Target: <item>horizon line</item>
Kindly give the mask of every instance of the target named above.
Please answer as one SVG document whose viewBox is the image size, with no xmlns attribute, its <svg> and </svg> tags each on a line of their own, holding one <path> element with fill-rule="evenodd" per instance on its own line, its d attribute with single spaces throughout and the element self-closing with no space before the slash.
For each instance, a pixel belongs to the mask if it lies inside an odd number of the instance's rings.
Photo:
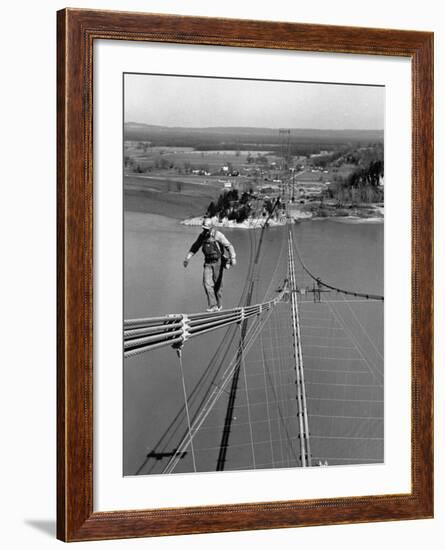
<svg viewBox="0 0 445 550">
<path fill-rule="evenodd" d="M 226 128 L 260 129 L 273 130 L 278 131 L 282 129 L 291 130 L 297 130 L 302 131 L 307 130 L 314 131 L 367 131 L 371 132 L 380 131 L 384 131 L 384 128 L 378 128 L 374 129 L 370 128 L 339 128 L 295 127 L 285 128 L 282 126 L 277 127 L 263 126 L 249 126 L 251 125 L 243 126 L 230 125 L 226 126 L 222 125 L 208 126 L 189 126 L 191 125 L 184 126 L 178 125 L 152 124 L 145 122 L 139 122 L 132 120 L 130 121 L 124 121 L 124 125 L 129 124 L 136 124 L 154 127 L 160 127 L 172 129 L 178 128 L 191 129 L 203 129 Z"/>
</svg>

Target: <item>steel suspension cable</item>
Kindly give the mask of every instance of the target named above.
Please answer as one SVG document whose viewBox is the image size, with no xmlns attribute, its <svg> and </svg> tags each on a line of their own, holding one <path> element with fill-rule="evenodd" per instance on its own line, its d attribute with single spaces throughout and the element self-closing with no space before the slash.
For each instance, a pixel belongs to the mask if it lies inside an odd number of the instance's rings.
<svg viewBox="0 0 445 550">
<path fill-rule="evenodd" d="M 380 295 L 343 289 L 329 284 L 323 281 L 318 277 L 317 277 L 311 272 L 303 261 L 302 257 L 297 246 L 295 242 L 293 244 L 295 251 L 300 263 L 305 271 L 318 285 L 343 294 L 352 296 L 365 298 L 371 300 L 384 301 L 384 296 Z"/>
<path fill-rule="evenodd" d="M 282 420 L 285 433 L 288 443 L 286 447 L 286 457 L 287 463 L 290 467 L 290 461 L 293 457 L 293 449 L 288 427 L 285 419 L 289 416 L 290 412 L 289 410 L 290 400 L 286 395 L 285 389 L 288 389 L 288 385 L 286 382 L 286 363 L 283 356 L 285 347 L 282 344 L 282 338 L 280 338 L 280 333 L 283 334 L 283 329 L 280 317 L 276 314 L 277 321 L 275 325 L 276 348 L 278 352 L 278 358 L 277 363 L 279 375 L 280 388 L 278 390 L 279 394 L 281 394 L 281 399 L 283 403 L 283 413 Z"/>
<path fill-rule="evenodd" d="M 282 423 L 284 436 L 286 436 L 286 431 L 287 427 L 285 422 L 286 412 L 281 410 L 282 406 L 284 409 L 285 402 L 283 390 L 283 372 L 280 353 L 281 347 L 278 338 L 277 330 L 278 320 L 278 315 L 271 316 L 270 330 L 271 356 L 273 360 L 274 364 L 273 370 L 274 372 L 275 385 L 274 390 L 279 418 L 278 428 L 279 426 L 279 435 L 281 455 L 281 461 L 284 465 L 287 459 L 287 463 L 289 466 L 288 451 L 284 443 L 284 438 L 280 426 Z M 275 356 L 274 351 L 277 351 L 277 357 Z"/>
<path fill-rule="evenodd" d="M 186 414 L 188 431 L 189 435 L 191 433 L 191 429 L 190 416 L 188 402 L 186 389 L 184 372 L 182 358 L 182 351 L 179 351 L 178 356 L 179 363 L 182 382 L 183 393 L 184 399 L 184 403 Z M 196 465 L 195 453 L 193 443 L 191 439 L 190 445 L 191 449 L 194 472 L 196 473 L 197 470 Z"/>
<path fill-rule="evenodd" d="M 368 332 L 358 318 L 358 317 L 349 303 L 345 300 L 344 300 L 356 321 L 369 341 L 376 352 L 381 359 L 384 360 L 383 356 L 370 336 Z M 344 296 L 341 297 L 344 299 Z"/>
<path fill-rule="evenodd" d="M 356 340 L 352 332 L 347 328 L 343 318 L 339 314 L 329 302 L 327 302 L 328 307 L 330 308 L 332 313 L 342 327 L 345 332 L 349 338 L 356 348 L 359 354 L 367 366 L 372 376 L 377 380 L 378 382 L 379 378 L 374 371 L 374 368 L 380 376 L 383 377 L 383 373 L 372 363 L 366 358 Z M 382 381 L 377 385 L 383 386 Z"/>
<path fill-rule="evenodd" d="M 286 439 L 291 456 L 294 457 L 298 462 L 298 454 L 294 447 L 286 422 L 287 415 L 282 409 L 282 404 L 288 401 L 284 399 L 282 391 L 282 373 L 279 368 L 273 368 L 273 377 L 271 376 L 267 361 L 266 362 L 266 370 L 270 382 L 274 400 L 271 402 L 276 404 L 278 415 L 278 424 L 279 438 L 281 449 L 281 461 L 283 464 L 286 462 L 283 449 L 283 443 Z M 278 341 L 274 348 L 274 330 L 270 327 L 269 329 L 271 342 L 272 342 L 271 350 L 278 349 L 279 351 L 281 347 Z M 284 437 L 281 431 L 281 425 L 283 429 Z M 272 358 L 276 365 L 275 357 Z"/>
<path fill-rule="evenodd" d="M 256 469 L 255 451 L 254 444 L 253 436 L 252 423 L 250 405 L 247 380 L 246 367 L 243 350 L 241 350 L 241 369 L 243 370 L 246 395 L 247 413 L 248 421 L 250 436 L 251 446 L 253 465 L 253 469 Z"/>
<path fill-rule="evenodd" d="M 270 447 L 272 466 L 275 467 L 274 453 L 273 449 L 272 438 L 272 433 L 271 420 L 269 398 L 267 386 L 266 370 L 265 361 L 265 354 L 263 336 L 260 332 L 260 351 L 263 370 L 265 388 L 266 406 L 268 421 Z"/>
</svg>

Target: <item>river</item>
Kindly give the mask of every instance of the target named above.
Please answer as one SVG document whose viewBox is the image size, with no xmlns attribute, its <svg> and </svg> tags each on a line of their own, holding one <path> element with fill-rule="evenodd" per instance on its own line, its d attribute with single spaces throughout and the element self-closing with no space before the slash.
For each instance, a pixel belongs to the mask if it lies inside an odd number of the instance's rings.
<svg viewBox="0 0 445 550">
<path fill-rule="evenodd" d="M 181 225 L 179 220 L 156 214 L 127 210 L 125 214 L 124 249 L 124 314 L 126 319 L 160 315 L 176 312 L 192 313 L 202 311 L 207 307 L 202 284 L 202 255 L 200 251 L 192 260 L 186 270 L 181 263 L 200 228 Z M 124 360 L 124 475 L 160 473 L 174 451 L 186 429 L 180 373 L 176 353 L 169 347 Z M 313 273 L 334 286 L 383 295 L 383 224 L 351 224 L 328 220 L 301 222 L 294 226 L 294 236 L 304 261 Z M 218 331 L 195 339 L 184 349 L 183 360 L 187 393 L 191 399 L 190 412 L 194 415 L 220 372 L 235 353 L 239 335 L 236 328 Z M 237 250 L 238 265 L 225 273 L 223 296 L 224 309 L 239 305 L 245 286 L 252 251 L 258 243 L 260 230 L 223 229 L 224 233 Z M 371 363 L 383 356 L 383 305 L 374 303 L 357 303 L 352 306 L 357 321 L 346 329 L 354 332 L 360 353 L 367 355 Z M 262 248 L 261 271 L 254 288 L 253 303 L 262 301 L 272 276 L 283 262 L 282 245 L 286 235 L 285 226 L 265 230 Z M 198 471 L 214 471 L 227 400 L 222 398 L 208 426 L 197 439 Z M 257 461 L 261 468 L 270 463 L 277 467 L 286 465 L 285 452 L 281 451 L 281 460 L 273 459 L 274 447 L 271 424 L 258 420 Z M 250 463 L 243 447 L 248 441 L 248 424 L 239 422 L 247 427 L 232 430 L 230 442 L 239 443 L 239 454 L 233 453 L 230 459 L 233 469 L 247 467 Z M 383 442 L 379 440 L 379 448 L 360 447 L 351 463 L 364 462 L 372 450 L 375 461 L 383 460 Z M 179 463 L 176 472 L 192 472 L 191 456 L 188 452 Z M 370 431 L 383 435 L 383 420 Z M 383 414 L 381 406 L 379 415 L 368 409 L 366 421 Z M 339 304 L 337 312 L 346 319 L 346 305 Z M 270 452 L 263 444 L 270 437 Z M 224 349 L 217 350 L 224 337 Z M 337 465 L 348 460 L 340 456 Z M 320 384 L 309 377 L 309 384 Z M 305 307 L 302 303 L 301 314 L 305 315 Z M 244 391 L 246 398 L 254 394 Z M 289 390 L 289 400 L 295 391 Z M 286 411 L 292 415 L 290 404 Z M 325 430 L 327 419 L 320 429 Z M 308 357 L 308 371 L 312 367 Z M 314 417 L 314 425 L 320 422 Z"/>
</svg>

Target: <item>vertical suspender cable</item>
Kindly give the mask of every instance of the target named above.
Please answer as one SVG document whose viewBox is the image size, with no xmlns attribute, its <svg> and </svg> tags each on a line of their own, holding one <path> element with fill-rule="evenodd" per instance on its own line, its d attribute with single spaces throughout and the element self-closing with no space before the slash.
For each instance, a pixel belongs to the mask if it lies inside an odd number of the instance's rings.
<svg viewBox="0 0 445 550">
<path fill-rule="evenodd" d="M 267 387 L 266 366 L 265 357 L 264 343 L 262 333 L 262 331 L 259 336 L 260 340 L 260 346 L 264 378 L 265 390 L 266 403 L 268 422 L 269 432 L 270 448 L 272 464 L 272 468 L 276 466 L 274 457 L 274 453 L 272 439 L 272 426 L 270 412 L 269 397 L 269 393 Z"/>
<path fill-rule="evenodd" d="M 193 439 L 191 436 L 191 426 L 189 410 L 187 396 L 185 381 L 183 366 L 182 359 L 182 354 L 181 350 L 178 354 L 179 361 L 182 381 L 183 392 L 184 398 L 184 402 L 186 413 L 187 423 L 191 449 L 192 457 L 194 472 L 197 472 L 195 456 L 194 450 Z"/>
<path fill-rule="evenodd" d="M 251 447 L 253 464 L 253 469 L 256 469 L 255 451 L 253 435 L 251 415 L 249 398 L 248 391 L 248 386 L 246 368 L 244 357 L 244 352 L 241 348 L 241 356 L 240 361 L 241 367 L 243 371 L 244 376 L 244 380 L 246 395 L 247 412 L 249 428 L 250 432 Z"/>
</svg>

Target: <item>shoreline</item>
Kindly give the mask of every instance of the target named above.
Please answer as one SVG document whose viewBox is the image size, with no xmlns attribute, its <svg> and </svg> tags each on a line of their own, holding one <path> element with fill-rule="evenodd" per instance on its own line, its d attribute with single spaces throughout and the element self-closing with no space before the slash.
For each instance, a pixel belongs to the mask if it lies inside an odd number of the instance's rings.
<svg viewBox="0 0 445 550">
<path fill-rule="evenodd" d="M 188 183 L 171 182 L 162 181 L 156 178 L 132 178 L 128 176 L 125 178 L 124 197 L 124 209 L 129 211 L 158 214 L 177 220 L 181 224 L 187 226 L 196 226 L 201 225 L 204 213 L 210 201 L 218 199 L 218 188 Z M 311 203 L 303 206 L 292 204 L 288 209 L 288 215 L 282 214 L 270 219 L 268 224 L 271 228 L 286 225 L 289 216 L 296 223 L 311 221 L 331 220 L 341 223 L 375 223 L 384 223 L 384 209 L 381 202 L 351 207 L 339 207 L 325 202 L 322 207 L 319 203 Z M 215 216 L 215 227 L 222 227 L 238 229 L 251 229 L 260 228 L 264 225 L 267 218 L 262 217 L 250 218 L 241 223 L 226 219 L 220 220 Z"/>
<path fill-rule="evenodd" d="M 334 221 L 339 223 L 354 224 L 380 224 L 384 223 L 384 216 L 359 216 L 355 215 L 341 216 L 331 215 L 323 216 L 319 216 L 306 212 L 299 212 L 299 215 L 291 215 L 290 217 L 294 223 L 317 221 Z M 212 218 L 213 227 L 240 229 L 253 229 L 262 228 L 266 223 L 266 218 L 250 218 L 240 223 L 233 220 L 224 219 L 220 220 Z M 198 216 L 184 219 L 180 223 L 181 225 L 190 226 L 201 226 L 205 216 Z M 267 223 L 269 227 L 280 227 L 286 225 L 290 218 L 283 216 L 278 219 L 270 219 Z"/>
</svg>

